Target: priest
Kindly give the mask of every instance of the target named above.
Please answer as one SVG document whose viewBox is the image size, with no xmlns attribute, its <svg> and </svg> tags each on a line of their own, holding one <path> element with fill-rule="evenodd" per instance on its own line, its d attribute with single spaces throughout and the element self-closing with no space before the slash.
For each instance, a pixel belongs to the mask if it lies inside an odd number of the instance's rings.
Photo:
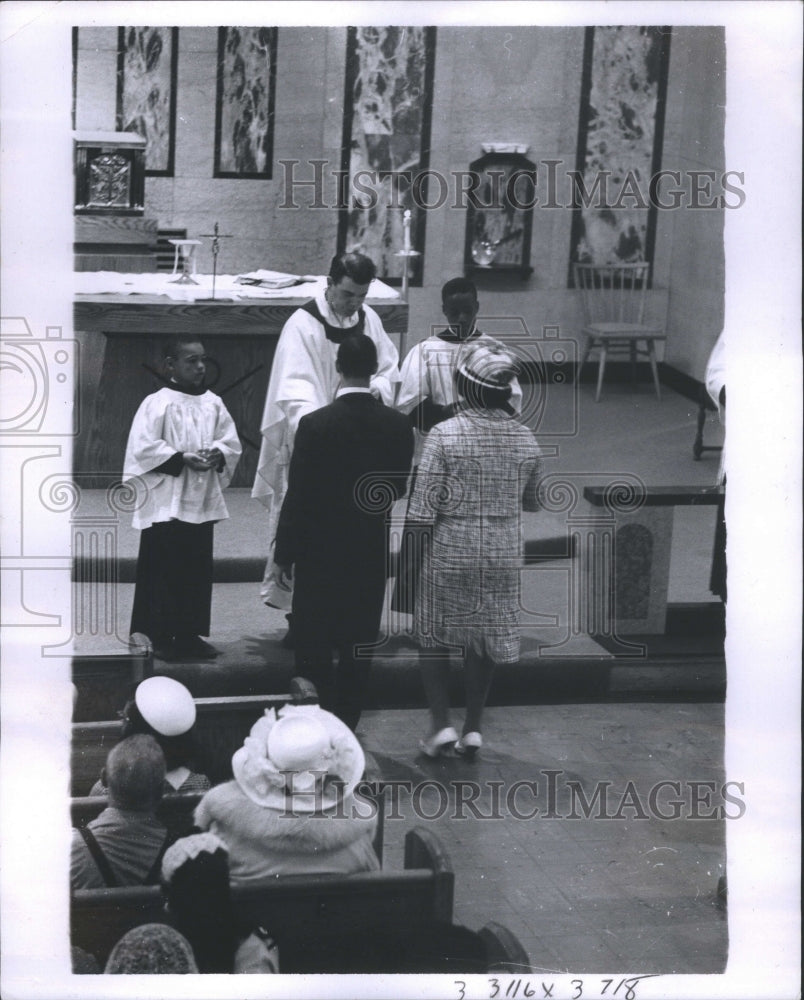
<svg viewBox="0 0 804 1000">
<path fill-rule="evenodd" d="M 278 516 L 287 487 L 287 474 L 297 427 L 302 416 L 332 402 L 340 385 L 340 378 L 335 363 L 339 344 L 347 334 L 358 332 L 369 336 L 377 348 L 378 368 L 370 383 L 371 392 L 386 405 L 393 405 L 399 378 L 398 353 L 376 312 L 364 303 L 377 268 L 371 259 L 358 252 L 336 254 L 332 261 L 325 290 L 292 314 L 282 329 L 274 357 L 261 426 L 261 449 L 252 495 L 263 503 L 269 511 L 269 553 L 260 595 L 267 605 L 290 610 L 292 594 L 274 574 L 273 550 Z"/>
</svg>

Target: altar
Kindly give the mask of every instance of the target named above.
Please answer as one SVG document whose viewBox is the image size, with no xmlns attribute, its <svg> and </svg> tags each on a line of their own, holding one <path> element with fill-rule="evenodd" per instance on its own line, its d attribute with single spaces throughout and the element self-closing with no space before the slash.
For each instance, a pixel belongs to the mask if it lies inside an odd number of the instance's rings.
<svg viewBox="0 0 804 1000">
<path fill-rule="evenodd" d="M 324 276 L 302 276 L 293 284 L 280 288 L 242 282 L 243 276 L 215 275 L 195 275 L 196 284 L 178 284 L 169 273 L 124 274 L 116 272 L 80 272 L 75 274 L 74 328 L 79 354 L 75 404 L 78 428 L 72 464 L 86 486 L 102 488 L 120 477 L 130 423 L 142 399 L 162 385 L 162 350 L 165 335 L 193 334 L 202 339 L 208 356 L 207 386 L 223 398 L 238 428 L 244 452 L 231 485 L 250 488 L 255 475 L 260 443 L 260 422 L 277 339 L 287 318 L 327 284 Z M 396 290 L 375 279 L 366 302 L 379 313 L 385 329 L 398 348 L 403 349 L 409 309 Z"/>
</svg>

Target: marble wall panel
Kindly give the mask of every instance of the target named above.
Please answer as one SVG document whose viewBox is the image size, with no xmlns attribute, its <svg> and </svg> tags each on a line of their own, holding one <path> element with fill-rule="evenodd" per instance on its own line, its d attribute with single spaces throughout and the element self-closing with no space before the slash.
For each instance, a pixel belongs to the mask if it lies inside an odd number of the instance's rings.
<svg viewBox="0 0 804 1000">
<path fill-rule="evenodd" d="M 591 205 L 578 207 L 573 228 L 573 260 L 604 264 L 651 259 L 656 210 L 649 203 L 649 181 L 661 147 L 669 45 L 669 34 L 659 27 L 633 26 L 605 26 L 588 29 L 585 73 L 586 84 L 581 111 L 578 168 L 588 192 L 594 191 L 595 182 L 605 179 L 608 194 L 593 197 Z"/>
<path fill-rule="evenodd" d="M 117 128 L 122 131 L 136 132 L 147 140 L 146 157 L 146 173 L 172 176 L 174 164 L 175 109 L 175 76 L 178 41 L 178 29 L 160 26 L 121 27 L 119 34 L 119 62 Z"/>
<path fill-rule="evenodd" d="M 417 175 L 429 166 L 430 115 L 432 96 L 432 74 L 435 50 L 435 28 L 386 26 L 349 28 L 344 135 L 344 160 L 351 182 L 348 205 L 343 210 L 339 244 L 346 249 L 359 247 L 374 260 L 383 279 L 402 279 L 403 259 L 394 255 L 403 248 L 403 212 L 412 212 L 411 243 L 414 250 L 424 251 L 425 212 L 417 206 L 412 185 Z M 421 284 L 422 257 L 410 259 L 411 284 Z M 371 190 L 366 194 L 355 184 Z M 433 196 L 425 193 L 425 201 Z"/>
<path fill-rule="evenodd" d="M 277 36 L 276 28 L 231 26 L 219 28 L 217 95 L 216 106 L 215 177 L 271 177 L 272 171 L 274 107 Z"/>
</svg>

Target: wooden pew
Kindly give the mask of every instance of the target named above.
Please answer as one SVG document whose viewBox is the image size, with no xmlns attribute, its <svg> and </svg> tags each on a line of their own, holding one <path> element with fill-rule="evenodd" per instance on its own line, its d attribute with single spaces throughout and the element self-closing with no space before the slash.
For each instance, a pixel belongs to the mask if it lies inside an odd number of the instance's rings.
<svg viewBox="0 0 804 1000">
<path fill-rule="evenodd" d="M 154 673 L 154 658 L 152 645 L 147 636 L 137 633 L 132 635 L 128 645 L 118 644 L 106 651 L 98 653 L 77 653 L 73 656 L 71 666 L 72 680 L 78 693 L 73 713 L 73 721 L 80 722 L 112 718 L 122 707 L 140 682 Z"/>
<path fill-rule="evenodd" d="M 203 796 L 199 793 L 186 794 L 164 795 L 157 809 L 157 816 L 174 838 L 185 836 L 193 830 L 193 812 Z M 70 806 L 71 824 L 73 828 L 79 829 L 98 816 L 108 805 L 106 796 L 88 796 L 71 799 Z"/>
<path fill-rule="evenodd" d="M 231 778 L 231 758 L 235 751 L 241 746 L 252 725 L 271 707 L 278 709 L 290 702 L 294 704 L 317 703 L 317 694 L 313 685 L 302 678 L 292 678 L 289 694 L 203 698 L 195 699 L 197 713 L 196 730 L 199 753 L 198 770 L 208 776 L 214 785 Z M 109 751 L 121 739 L 122 721 L 114 720 L 72 723 L 71 794 L 75 796 L 86 796 L 99 777 Z"/>
<path fill-rule="evenodd" d="M 238 925 L 245 927 L 264 926 L 276 939 L 280 949 L 281 972 L 360 971 L 360 963 L 367 960 L 360 945 L 363 935 L 384 935 L 389 940 L 397 939 L 402 948 L 407 931 L 429 920 L 452 923 L 454 875 L 449 858 L 434 833 L 416 827 L 405 836 L 404 870 L 355 873 L 351 875 L 284 876 L 262 889 L 233 888 L 233 904 Z M 163 894 L 159 886 L 75 891 L 71 897 L 71 943 L 96 957 L 102 969 L 114 944 L 129 930 L 144 923 L 169 923 Z M 341 941 L 351 943 L 351 953 L 344 956 Z M 351 968 L 337 968 L 346 961 Z"/>
</svg>

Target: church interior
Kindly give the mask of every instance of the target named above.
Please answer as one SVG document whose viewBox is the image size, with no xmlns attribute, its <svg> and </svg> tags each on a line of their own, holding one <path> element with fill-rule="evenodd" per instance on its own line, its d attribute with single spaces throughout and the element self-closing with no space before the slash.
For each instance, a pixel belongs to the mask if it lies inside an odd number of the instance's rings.
<svg viewBox="0 0 804 1000">
<path fill-rule="evenodd" d="M 368 294 L 401 356 L 444 325 L 439 289 L 451 277 L 466 275 L 477 285 L 482 328 L 517 351 L 536 436 L 554 489 L 546 510 L 523 517 L 522 661 L 498 673 L 489 700 L 490 744 L 475 764 L 417 756 L 414 734 L 424 730 L 426 713 L 408 617 L 387 611 L 359 735 L 381 778 L 452 787 L 448 810 L 429 798 L 385 821 L 384 867 L 400 868 L 405 834 L 418 820 L 438 835 L 455 871 L 453 919 L 473 929 L 493 920 L 512 932 L 527 956 L 519 970 L 544 976 L 615 967 L 639 974 L 722 973 L 728 956 L 725 824 L 716 802 L 710 822 L 677 823 L 622 796 L 626 787 L 645 795 L 662 780 L 709 780 L 724 788 L 724 602 L 709 589 L 724 428 L 703 387 L 706 363 L 725 322 L 724 216 L 742 202 L 741 178 L 727 171 L 724 142 L 726 43 L 722 26 L 126 27 L 79 25 L 72 31 L 76 338 L 81 350 L 73 474 L 81 499 L 72 511 L 75 665 L 146 663 L 146 670 L 181 679 L 196 698 L 251 697 L 287 691 L 294 671 L 283 612 L 262 605 L 258 589 L 268 549 L 263 510 L 250 496 L 260 438 L 260 416 L 279 330 L 289 314 L 319 286 L 335 252 L 357 248 L 376 261 L 379 280 Z M 138 544 L 124 500 L 116 500 L 127 427 L 140 400 L 157 386 L 158 349 L 165 335 L 194 331 L 209 354 L 208 383 L 226 399 L 244 451 L 227 499 L 231 517 L 216 532 L 211 639 L 222 653 L 214 663 L 168 663 L 125 652 Z M 549 771 L 587 791 L 611 781 L 617 819 L 455 820 L 455 782 L 545 782 Z M 627 291 L 652 339 L 585 357 L 588 316 L 577 268 L 644 264 L 637 286 Z M 105 720 L 80 702 L 75 726 Z M 601 538 L 620 545 L 616 579 Z M 646 501 L 610 506 L 612 488 Z"/>
</svg>

